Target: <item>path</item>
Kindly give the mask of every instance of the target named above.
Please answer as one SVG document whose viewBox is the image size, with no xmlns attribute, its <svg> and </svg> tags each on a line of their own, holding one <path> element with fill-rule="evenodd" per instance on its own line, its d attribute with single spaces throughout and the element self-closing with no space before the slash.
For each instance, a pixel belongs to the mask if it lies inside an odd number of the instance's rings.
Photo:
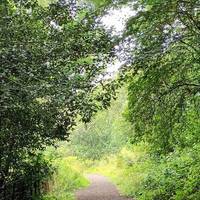
<svg viewBox="0 0 200 200">
<path fill-rule="evenodd" d="M 132 200 L 132 199 L 120 196 L 119 192 L 118 191 L 114 185 L 108 181 L 108 179 L 100 175 L 95 174 L 91 174 L 86 177 L 90 180 L 91 184 L 88 188 L 80 190 L 76 192 L 76 199 L 79 200 Z"/>
</svg>

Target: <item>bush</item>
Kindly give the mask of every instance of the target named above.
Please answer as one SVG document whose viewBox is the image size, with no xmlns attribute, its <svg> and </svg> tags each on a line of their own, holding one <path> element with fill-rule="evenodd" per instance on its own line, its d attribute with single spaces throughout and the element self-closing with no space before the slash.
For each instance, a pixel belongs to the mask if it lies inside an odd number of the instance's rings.
<svg viewBox="0 0 200 200">
<path fill-rule="evenodd" d="M 142 186 L 137 192 L 139 199 L 144 200 L 171 200 L 169 199 L 178 200 L 198 200 L 200 197 L 200 167 L 199 163 L 200 163 L 199 146 L 196 146 L 190 149 L 186 149 L 180 153 L 180 152 L 173 153 L 166 158 L 162 159 L 151 171 L 141 185 Z"/>
<path fill-rule="evenodd" d="M 16 158 L 15 163 L 16 167 L 14 169 L 14 167 L 9 170 L 9 173 L 6 178 L 3 177 L 0 178 L 0 199 L 8 200 L 13 199 L 28 200 L 34 198 L 32 197 L 36 198 L 39 196 L 43 193 L 43 187 L 42 187 L 44 183 L 52 173 L 52 167 L 49 161 L 45 159 L 44 155 L 42 153 L 38 153 L 38 155 L 29 155 L 29 157 L 25 157 L 19 162 Z M 5 178 L 4 179 L 4 182 L 1 182 L 3 179 L 1 178 Z M 3 172 L 2 168 L 1 170 L 1 174 Z"/>
</svg>

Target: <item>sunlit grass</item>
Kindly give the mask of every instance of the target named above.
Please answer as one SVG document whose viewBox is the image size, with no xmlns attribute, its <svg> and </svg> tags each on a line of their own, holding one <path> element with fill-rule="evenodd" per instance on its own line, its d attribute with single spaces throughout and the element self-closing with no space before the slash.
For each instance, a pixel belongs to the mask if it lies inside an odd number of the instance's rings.
<svg viewBox="0 0 200 200">
<path fill-rule="evenodd" d="M 142 181 L 146 178 L 149 171 L 153 167 L 153 163 L 147 158 L 146 149 L 147 148 L 143 145 L 139 146 L 137 146 L 131 149 L 129 148 L 123 148 L 119 154 L 111 156 L 108 158 L 103 159 L 100 161 L 96 161 L 93 166 L 88 169 L 87 168 L 87 173 L 96 173 L 104 175 L 108 177 L 115 184 L 116 184 L 120 191 L 122 193 L 128 196 L 135 196 L 135 193 L 138 189 L 142 183 Z"/>
<path fill-rule="evenodd" d="M 83 174 L 84 170 L 84 165 L 79 161 L 78 161 L 76 157 L 70 156 L 68 154 L 67 149 L 65 146 L 61 145 L 58 149 L 53 148 L 49 148 L 46 153 L 46 155 L 47 159 L 51 159 L 53 167 L 55 170 L 54 174 L 48 182 L 49 186 L 49 190 L 45 196 L 44 195 L 43 200 L 74 200 L 75 198 L 74 194 L 77 189 L 81 188 L 86 187 L 89 185 L 89 181 L 85 178 Z"/>
</svg>

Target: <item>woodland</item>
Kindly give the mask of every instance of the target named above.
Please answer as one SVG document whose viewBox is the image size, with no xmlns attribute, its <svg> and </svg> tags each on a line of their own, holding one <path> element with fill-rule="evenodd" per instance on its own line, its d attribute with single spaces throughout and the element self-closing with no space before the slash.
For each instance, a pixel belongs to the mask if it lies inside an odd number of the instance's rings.
<svg viewBox="0 0 200 200">
<path fill-rule="evenodd" d="M 75 200 L 74 192 L 79 188 L 90 185 L 84 174 L 93 172 L 105 175 L 114 183 L 123 194 L 136 200 L 200 200 L 200 0 L 36 0 L 0 0 L 0 200 Z M 106 29 L 102 23 L 102 18 L 112 10 L 120 10 L 125 7 L 134 11 L 134 15 L 127 19 L 124 30 L 117 34 L 113 34 L 112 28 Z M 110 75 L 107 67 L 115 65 L 116 60 L 120 60 L 122 64 L 114 74 Z"/>
</svg>

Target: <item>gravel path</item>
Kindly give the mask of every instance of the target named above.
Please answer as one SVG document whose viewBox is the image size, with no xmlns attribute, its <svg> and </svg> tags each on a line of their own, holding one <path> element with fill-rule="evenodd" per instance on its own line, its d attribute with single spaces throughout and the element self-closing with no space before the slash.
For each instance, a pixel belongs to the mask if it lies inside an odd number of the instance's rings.
<svg viewBox="0 0 200 200">
<path fill-rule="evenodd" d="M 91 184 L 88 188 L 80 190 L 76 192 L 76 199 L 79 200 L 132 200 L 132 199 L 121 196 L 115 186 L 110 182 L 109 182 L 107 178 L 100 175 L 95 174 L 91 174 L 86 177 L 90 180 Z"/>
</svg>

